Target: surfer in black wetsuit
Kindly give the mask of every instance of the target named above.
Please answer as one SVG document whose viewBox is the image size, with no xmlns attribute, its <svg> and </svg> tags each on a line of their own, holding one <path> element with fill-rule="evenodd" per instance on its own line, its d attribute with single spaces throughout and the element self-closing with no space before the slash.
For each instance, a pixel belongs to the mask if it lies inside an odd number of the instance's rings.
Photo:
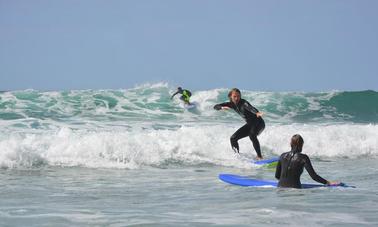
<svg viewBox="0 0 378 227">
<path fill-rule="evenodd" d="M 257 154 L 257 159 L 262 159 L 261 151 L 259 142 L 257 136 L 263 131 L 265 127 L 265 123 L 262 117 L 263 113 L 260 112 L 247 101 L 241 98 L 241 93 L 239 89 L 235 88 L 229 92 L 228 96 L 231 101 L 215 105 L 214 108 L 216 110 L 228 109 L 232 109 L 236 111 L 239 115 L 243 117 L 246 122 L 246 124 L 239 129 L 231 136 L 230 140 L 232 149 L 239 154 L 239 149 L 238 140 L 245 137 L 249 136 L 249 137 L 253 144 L 253 146 Z"/>
<path fill-rule="evenodd" d="M 178 94 L 181 94 L 180 100 L 184 101 L 184 103 L 189 105 L 190 103 L 190 101 L 189 101 L 192 94 L 191 93 L 189 90 L 183 89 L 180 87 L 178 87 L 176 92 L 171 96 L 171 98 L 172 100 L 174 96 Z"/>
<path fill-rule="evenodd" d="M 336 185 L 340 182 L 331 182 L 326 180 L 318 175 L 313 168 L 310 160 L 308 156 L 301 153 L 304 142 L 303 138 L 299 135 L 294 135 L 291 140 L 291 151 L 281 154 L 276 169 L 275 177 L 279 180 L 278 187 L 302 188 L 301 187 L 300 177 L 303 172 L 304 167 L 310 175 L 312 179 L 320 183 L 327 185 Z"/>
</svg>

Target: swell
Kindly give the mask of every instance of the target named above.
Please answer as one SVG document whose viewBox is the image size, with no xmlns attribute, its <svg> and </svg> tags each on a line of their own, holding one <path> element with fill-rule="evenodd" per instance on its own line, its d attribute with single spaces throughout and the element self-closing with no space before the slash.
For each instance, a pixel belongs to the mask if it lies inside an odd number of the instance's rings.
<svg viewBox="0 0 378 227">
<path fill-rule="evenodd" d="M 71 122 L 76 123 L 85 121 L 101 123 L 119 121 L 145 121 L 174 122 L 195 121 L 206 122 L 238 120 L 238 116 L 229 113 L 221 114 L 213 110 L 212 106 L 217 103 L 227 101 L 227 89 L 216 89 L 205 91 L 194 91 L 191 100 L 197 104 L 197 109 L 189 114 L 182 107 L 177 98 L 172 101 L 169 97 L 175 89 L 163 83 L 147 86 L 147 85 L 125 90 L 97 90 L 41 92 L 33 90 L 15 91 L 0 93 L 0 120 L 9 121 L 19 121 L 34 119 L 41 125 L 42 121 L 65 122 Z M 279 123 L 349 122 L 360 123 L 378 123 L 378 93 L 374 91 L 340 92 L 305 93 L 291 92 L 283 92 L 279 93 L 269 92 L 242 91 L 243 97 L 249 101 L 261 111 L 266 113 L 265 118 L 268 122 Z"/>
</svg>

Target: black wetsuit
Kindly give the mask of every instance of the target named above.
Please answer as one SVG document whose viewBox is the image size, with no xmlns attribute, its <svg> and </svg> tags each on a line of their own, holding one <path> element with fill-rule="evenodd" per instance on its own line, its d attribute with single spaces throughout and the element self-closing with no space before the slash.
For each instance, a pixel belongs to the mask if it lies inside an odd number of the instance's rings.
<svg viewBox="0 0 378 227">
<path fill-rule="evenodd" d="M 260 112 L 247 101 L 241 98 L 237 105 L 232 102 L 227 102 L 215 105 L 213 109 L 219 110 L 223 107 L 228 107 L 234 109 L 238 114 L 244 118 L 247 123 L 239 129 L 231 136 L 230 140 L 232 148 L 238 152 L 239 150 L 238 140 L 245 137 L 249 136 L 250 140 L 252 141 L 253 145 L 258 157 L 262 158 L 260 146 L 257 136 L 264 130 L 265 126 L 265 122 L 261 117 L 257 117 L 256 113 Z"/>
<path fill-rule="evenodd" d="M 327 181 L 318 175 L 313 168 L 310 160 L 308 156 L 299 152 L 290 151 L 282 154 L 278 162 L 276 169 L 275 177 L 279 180 L 278 187 L 284 187 L 301 188 L 300 176 L 303 172 L 304 167 L 310 175 L 312 179 L 318 182 L 323 184 L 327 184 Z"/>
</svg>

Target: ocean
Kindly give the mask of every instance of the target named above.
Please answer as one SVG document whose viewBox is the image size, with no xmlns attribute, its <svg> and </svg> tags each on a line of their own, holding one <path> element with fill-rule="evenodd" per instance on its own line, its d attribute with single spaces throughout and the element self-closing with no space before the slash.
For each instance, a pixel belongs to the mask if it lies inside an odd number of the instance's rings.
<svg viewBox="0 0 378 227">
<path fill-rule="evenodd" d="M 241 154 L 237 155 L 230 149 L 229 138 L 245 121 L 233 111 L 214 111 L 213 105 L 227 100 L 228 89 L 223 88 L 193 92 L 191 100 L 197 107 L 186 111 L 177 96 L 171 101 L 170 96 L 176 89 L 165 83 L 139 85 L 131 89 L 105 90 L 41 91 L 32 90 L 6 91 L 0 93 L 0 226 L 283 226 L 378 226 L 378 198 L 378 91 L 276 92 L 265 92 L 242 90 L 242 97 L 264 113 L 266 128 L 259 137 L 263 156 L 270 159 L 290 150 L 289 142 L 292 135 L 301 134 L 305 141 L 303 153 L 308 154 L 317 173 L 328 180 L 338 180 L 357 188 L 282 189 L 241 187 L 227 184 L 217 179 L 220 173 L 240 174 L 260 179 L 274 180 L 274 170 L 251 164 L 256 154 L 248 137 L 239 141 Z M 314 183 L 305 171 L 302 177 L 302 183 Z"/>
</svg>

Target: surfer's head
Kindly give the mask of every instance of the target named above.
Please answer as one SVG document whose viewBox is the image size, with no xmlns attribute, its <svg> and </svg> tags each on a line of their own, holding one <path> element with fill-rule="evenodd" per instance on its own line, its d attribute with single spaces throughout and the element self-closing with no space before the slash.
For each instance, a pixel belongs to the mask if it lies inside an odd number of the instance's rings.
<svg viewBox="0 0 378 227">
<path fill-rule="evenodd" d="M 182 91 L 182 87 L 178 87 L 177 90 L 181 92 Z"/>
<path fill-rule="evenodd" d="M 291 144 L 291 150 L 295 152 L 301 152 L 303 147 L 304 141 L 302 137 L 298 134 L 296 134 L 292 136 L 290 146 Z"/>
<path fill-rule="evenodd" d="M 234 88 L 230 90 L 228 94 L 228 96 L 229 100 L 235 104 L 239 103 L 239 102 L 241 98 L 241 93 L 239 89 L 238 88 Z"/>
</svg>

